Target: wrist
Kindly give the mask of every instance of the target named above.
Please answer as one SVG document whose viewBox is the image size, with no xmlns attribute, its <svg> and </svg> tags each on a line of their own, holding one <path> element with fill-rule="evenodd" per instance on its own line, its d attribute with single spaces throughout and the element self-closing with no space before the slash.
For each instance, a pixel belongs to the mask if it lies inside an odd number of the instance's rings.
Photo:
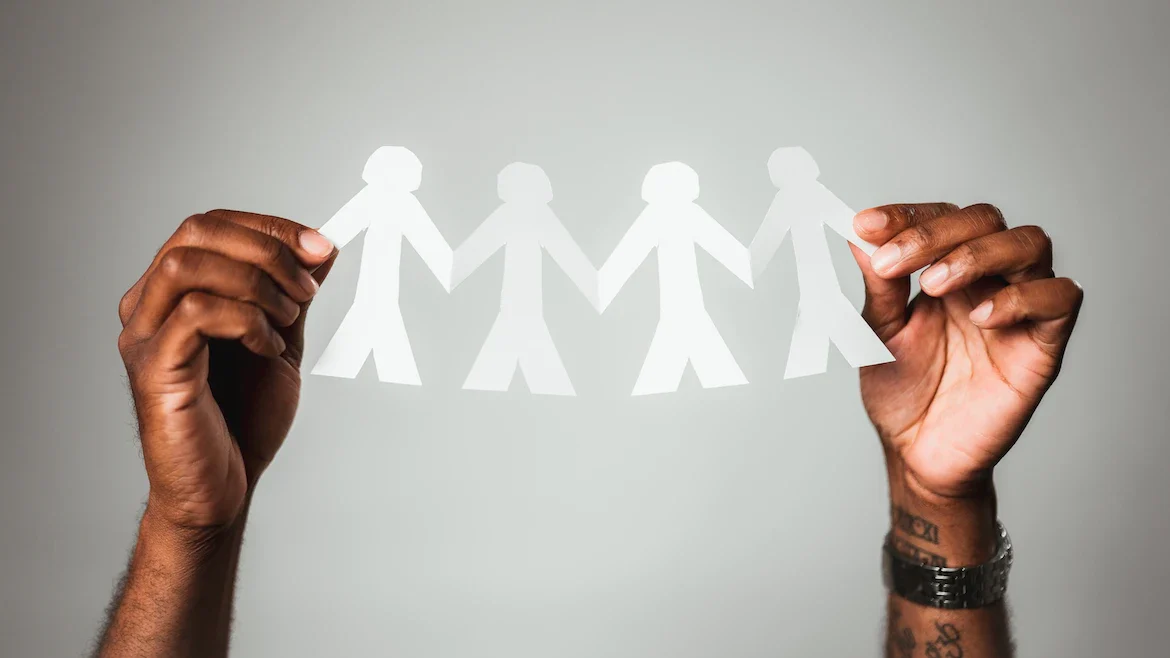
<svg viewBox="0 0 1170 658">
<path fill-rule="evenodd" d="M 101 655 L 224 655 L 235 574 L 241 545 L 245 515 L 241 514 L 231 525 L 213 528 L 185 526 L 174 522 L 167 509 L 152 495 L 140 521 L 139 533 L 118 604 L 103 638 Z"/>
<path fill-rule="evenodd" d="M 241 534 L 251 500 L 251 486 L 239 509 L 231 519 L 221 523 L 195 524 L 185 522 L 191 515 L 176 511 L 152 492 L 148 499 L 145 511 L 140 522 L 139 534 L 140 540 L 144 537 L 161 550 L 190 558 L 197 561 L 206 556 L 214 554 L 222 545 L 232 543 L 237 535 Z"/>
<path fill-rule="evenodd" d="M 997 499 L 990 474 L 979 488 L 964 496 L 945 496 L 937 494 L 922 486 L 913 473 L 897 462 L 891 462 L 889 486 L 892 541 L 896 550 L 912 559 L 936 566 L 958 567 L 982 564 L 995 556 L 997 536 Z"/>
</svg>

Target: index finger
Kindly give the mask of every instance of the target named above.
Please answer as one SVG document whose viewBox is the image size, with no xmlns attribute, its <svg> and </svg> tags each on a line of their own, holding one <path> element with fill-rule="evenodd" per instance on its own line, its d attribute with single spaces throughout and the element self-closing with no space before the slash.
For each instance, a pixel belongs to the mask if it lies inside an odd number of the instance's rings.
<svg viewBox="0 0 1170 658">
<path fill-rule="evenodd" d="M 229 221 L 268 235 L 280 241 L 290 248 L 302 263 L 312 271 L 324 263 L 334 251 L 334 244 L 314 229 L 290 220 L 279 217 L 241 211 L 222 209 L 215 209 L 206 214 Z"/>
<path fill-rule="evenodd" d="M 879 246 L 883 244 L 906 229 L 957 211 L 959 207 L 953 203 L 937 203 L 907 204 L 886 205 L 863 210 L 854 217 L 854 228 L 862 239 Z"/>
<path fill-rule="evenodd" d="M 231 257 L 261 266 L 268 264 L 266 270 L 299 302 L 315 294 L 317 287 L 311 275 L 327 261 L 336 250 L 330 241 L 313 229 L 283 218 L 228 210 L 216 210 L 188 217 L 163 245 L 143 274 L 130 288 L 119 303 L 119 317 L 125 325 L 136 306 L 145 283 L 171 248 L 184 245 L 212 248 Z"/>
</svg>

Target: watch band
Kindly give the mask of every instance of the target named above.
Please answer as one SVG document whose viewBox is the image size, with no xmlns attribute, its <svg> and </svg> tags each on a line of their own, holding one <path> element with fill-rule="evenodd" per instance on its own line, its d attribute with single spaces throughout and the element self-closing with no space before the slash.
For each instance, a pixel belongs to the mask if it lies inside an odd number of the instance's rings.
<svg viewBox="0 0 1170 658">
<path fill-rule="evenodd" d="M 948 609 L 967 609 L 983 607 L 1001 600 L 1005 594 L 1013 553 L 1012 545 L 1005 527 L 997 522 L 997 545 L 995 557 L 981 565 L 958 567 L 931 566 L 913 561 L 894 549 L 892 541 L 892 532 L 887 535 L 883 548 L 883 574 L 886 586 L 893 593 L 912 602 L 927 606 Z"/>
</svg>

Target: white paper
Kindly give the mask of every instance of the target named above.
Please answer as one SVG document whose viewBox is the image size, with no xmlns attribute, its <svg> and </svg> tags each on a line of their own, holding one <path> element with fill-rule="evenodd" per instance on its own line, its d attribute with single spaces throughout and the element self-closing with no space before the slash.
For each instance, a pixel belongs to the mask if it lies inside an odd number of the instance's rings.
<svg viewBox="0 0 1170 658">
<path fill-rule="evenodd" d="M 704 388 L 747 384 L 746 379 L 705 308 L 696 264 L 695 245 L 700 246 L 747 284 L 752 287 L 750 252 L 696 203 L 699 192 L 697 173 L 685 164 L 672 162 L 653 166 L 645 178 L 642 195 L 647 204 L 600 270 L 598 279 L 601 310 L 605 309 L 652 250 L 657 248 L 660 286 L 660 320 L 632 394 L 641 395 L 676 391 L 689 360 Z"/>
<path fill-rule="evenodd" d="M 421 383 L 399 306 L 401 239 L 408 240 L 446 290 L 450 291 L 453 254 L 449 246 L 413 193 L 420 186 L 422 165 L 414 154 L 404 147 L 380 147 L 368 160 L 363 173 L 367 186 L 339 210 L 319 231 L 341 249 L 364 229 L 366 233 L 354 302 L 313 369 L 312 374 L 354 379 L 372 351 L 379 379 L 383 382 L 416 385 Z"/>
<path fill-rule="evenodd" d="M 542 281 L 543 251 L 547 251 L 554 261 L 569 277 L 595 308 L 599 308 L 597 271 L 548 205 L 552 198 L 551 184 L 541 167 L 517 162 L 506 166 L 498 176 L 498 192 L 503 204 L 490 215 L 455 252 L 452 282 L 456 286 L 501 248 L 505 250 L 504 274 L 499 313 L 463 385 L 464 389 L 507 391 L 518 366 L 531 393 L 571 396 L 576 395 L 543 316 Z"/>
<path fill-rule="evenodd" d="M 769 161 L 769 171 L 773 182 L 779 189 L 750 247 L 753 274 L 758 277 L 768 265 L 787 233 L 792 232 L 800 295 L 799 309 L 784 379 L 822 373 L 827 369 L 829 344 L 834 344 L 853 368 L 893 361 L 894 357 L 863 320 L 841 290 L 831 258 L 824 229 L 825 224 L 870 255 L 877 247 L 858 237 L 851 224 L 855 213 L 817 180 L 819 170 L 810 155 L 802 147 L 776 149 Z"/>
</svg>

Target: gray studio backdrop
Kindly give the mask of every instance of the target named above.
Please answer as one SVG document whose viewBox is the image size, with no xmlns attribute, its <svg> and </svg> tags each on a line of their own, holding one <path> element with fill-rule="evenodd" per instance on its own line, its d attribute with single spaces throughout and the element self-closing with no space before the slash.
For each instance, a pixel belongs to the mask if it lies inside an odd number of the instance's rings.
<svg viewBox="0 0 1170 658">
<path fill-rule="evenodd" d="M 1056 240 L 1058 271 L 1082 282 L 1088 298 L 1063 374 L 998 474 L 1002 518 L 1018 544 L 1010 594 L 1022 656 L 1154 655 L 1164 651 L 1170 549 L 1165 261 L 1170 99 L 1170 4 L 1136 1 L 1113 3 L 619 3 L 11 2 L 0 16 L 3 376 L 0 488 L 0 655 L 17 657 L 76 656 L 88 647 L 130 548 L 146 488 L 116 343 L 116 303 L 181 218 L 216 206 L 262 211 L 319 225 L 358 190 L 365 157 L 379 144 L 406 144 L 425 162 L 420 198 L 448 241 L 458 245 L 496 205 L 495 175 L 514 159 L 543 165 L 555 188 L 553 207 L 596 265 L 608 255 L 641 208 L 641 178 L 654 163 L 682 159 L 701 175 L 701 203 L 742 242 L 751 239 L 774 192 L 764 165 L 776 146 L 803 145 L 818 159 L 827 186 L 856 208 L 896 201 L 995 202 L 1014 224 L 1042 224 Z M 781 379 L 798 296 L 788 244 L 752 292 L 705 254 L 699 262 L 709 309 L 752 384 L 704 391 L 689 371 L 678 394 L 628 398 L 657 319 L 657 274 L 647 262 L 601 318 L 557 269 L 546 267 L 546 317 L 580 397 L 550 398 L 459 390 L 496 313 L 502 268 L 499 254 L 448 297 L 410 248 L 404 249 L 402 307 L 425 386 L 380 385 L 369 366 L 357 380 L 307 378 L 298 423 L 256 496 L 241 571 L 234 647 L 240 656 L 567 657 L 876 656 L 883 608 L 878 549 L 888 522 L 882 461 L 856 391 L 856 374 L 834 353 L 827 375 L 792 381 Z M 345 252 L 311 313 L 308 357 L 315 360 L 353 299 L 361 239 Z M 861 286 L 843 243 L 832 250 L 851 299 L 860 300 Z"/>
</svg>

